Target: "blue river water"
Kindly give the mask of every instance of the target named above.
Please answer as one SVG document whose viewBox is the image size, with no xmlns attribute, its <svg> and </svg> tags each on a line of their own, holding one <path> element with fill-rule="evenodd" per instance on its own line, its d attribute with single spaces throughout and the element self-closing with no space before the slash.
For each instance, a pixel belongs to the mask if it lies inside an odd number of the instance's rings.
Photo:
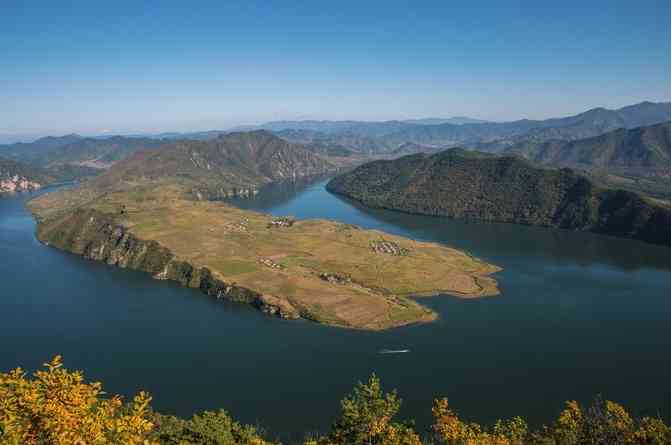
<svg viewBox="0 0 671 445">
<path fill-rule="evenodd" d="M 403 401 L 402 417 L 415 419 L 420 430 L 429 427 L 432 398 L 445 395 L 466 419 L 489 423 L 500 417 L 521 415 L 538 425 L 553 420 L 567 398 L 587 402 L 598 394 L 626 405 L 635 414 L 671 416 L 671 248 L 589 234 L 503 224 L 477 224 L 365 208 L 325 192 L 323 181 L 270 185 L 253 199 L 233 200 L 234 205 L 259 211 L 302 218 L 328 218 L 464 249 L 503 268 L 497 275 L 503 294 L 495 297 L 467 301 L 444 295 L 420 300 L 441 314 L 437 322 L 380 332 L 362 332 L 271 318 L 245 305 L 218 301 L 171 283 L 152 280 L 148 275 L 97 263 L 41 245 L 34 237 L 35 223 L 24 206 L 29 194 L 0 198 L 0 370 L 19 366 L 32 371 L 54 355 L 62 354 L 68 367 L 83 370 L 89 378 L 102 381 L 106 391 L 130 396 L 141 389 L 151 392 L 155 409 L 188 417 L 198 410 L 224 408 L 242 422 L 257 424 L 282 437 L 300 437 L 305 432 L 326 430 L 339 411 L 339 401 L 357 382 L 376 372 L 386 389 L 397 389 Z M 399 354 L 379 354 L 384 350 L 409 350 Z"/>
</svg>

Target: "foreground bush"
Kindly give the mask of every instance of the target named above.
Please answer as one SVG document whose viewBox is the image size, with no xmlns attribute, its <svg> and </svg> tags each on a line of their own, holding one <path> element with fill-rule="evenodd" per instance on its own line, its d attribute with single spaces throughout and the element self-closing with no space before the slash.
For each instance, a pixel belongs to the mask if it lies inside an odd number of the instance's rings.
<svg viewBox="0 0 671 445">
<path fill-rule="evenodd" d="M 85 383 L 82 373 L 66 371 L 59 356 L 45 365 L 46 370 L 35 372 L 31 380 L 20 368 L 0 375 L 0 445 L 269 445 L 256 428 L 236 422 L 223 410 L 198 414 L 187 420 L 152 412 L 149 406 L 151 399 L 146 393 L 139 393 L 130 404 L 124 404 L 119 396 L 106 397 L 100 383 Z M 613 402 L 598 399 L 586 410 L 571 400 L 552 425 L 532 431 L 524 420 L 518 417 L 499 421 L 491 428 L 462 421 L 445 399 L 434 400 L 433 411 L 434 422 L 425 444 L 466 445 L 671 445 L 671 428 L 658 418 L 633 419 L 623 407 Z M 412 423 L 394 421 L 402 403 L 395 392 L 384 393 L 378 378 L 374 375 L 365 383 L 360 383 L 342 400 L 340 417 L 325 436 L 307 441 L 304 445 L 422 445 L 421 440 Z"/>
<path fill-rule="evenodd" d="M 4 445 L 71 445 L 126 444 L 130 445 L 149 444 L 147 438 L 154 425 L 145 418 L 151 397 L 141 392 L 130 405 L 124 406 L 119 396 L 104 399 L 101 383 L 85 383 L 81 372 L 70 372 L 62 368 L 61 357 L 56 357 L 49 363 L 45 364 L 46 370 L 35 372 L 33 379 L 27 379 L 25 373 L 19 368 L 5 374 L 0 374 L 0 443 Z"/>
<path fill-rule="evenodd" d="M 671 444 L 671 428 L 660 419 L 645 417 L 637 421 L 633 420 L 623 407 L 613 402 L 596 399 L 591 407 L 585 411 L 574 401 L 569 401 L 553 425 L 531 432 L 523 419 L 516 417 L 506 421 L 498 421 L 492 430 L 488 431 L 476 423 L 464 423 L 448 405 L 447 399 L 443 398 L 434 402 L 433 410 L 434 424 L 432 428 L 435 439 L 440 443 L 448 445 L 667 445 Z"/>
</svg>

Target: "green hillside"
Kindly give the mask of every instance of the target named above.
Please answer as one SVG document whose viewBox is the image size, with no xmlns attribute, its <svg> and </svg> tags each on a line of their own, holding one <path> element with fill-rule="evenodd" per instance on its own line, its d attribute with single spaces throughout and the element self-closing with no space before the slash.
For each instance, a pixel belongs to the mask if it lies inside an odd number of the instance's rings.
<svg viewBox="0 0 671 445">
<path fill-rule="evenodd" d="M 456 149 L 451 149 L 432 156 L 420 155 L 407 156 L 393 161 L 377 161 L 366 164 L 350 172 L 333 179 L 327 186 L 328 190 L 357 200 L 367 205 L 414 213 L 486 221 L 507 222 L 588 231 L 638 239 L 648 242 L 671 245 L 671 210 L 656 204 L 635 193 L 619 190 L 601 188 L 584 176 L 570 169 L 554 170 L 540 168 L 516 157 L 499 157 Z"/>
</svg>

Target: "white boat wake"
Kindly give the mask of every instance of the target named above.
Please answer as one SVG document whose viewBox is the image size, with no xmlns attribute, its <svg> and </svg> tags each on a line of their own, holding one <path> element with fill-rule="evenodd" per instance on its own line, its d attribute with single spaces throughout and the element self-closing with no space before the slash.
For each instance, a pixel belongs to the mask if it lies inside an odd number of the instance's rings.
<svg viewBox="0 0 671 445">
<path fill-rule="evenodd" d="M 410 352 L 410 350 L 408 349 L 391 350 L 387 349 L 384 349 L 379 351 L 379 354 L 397 354 Z"/>
</svg>

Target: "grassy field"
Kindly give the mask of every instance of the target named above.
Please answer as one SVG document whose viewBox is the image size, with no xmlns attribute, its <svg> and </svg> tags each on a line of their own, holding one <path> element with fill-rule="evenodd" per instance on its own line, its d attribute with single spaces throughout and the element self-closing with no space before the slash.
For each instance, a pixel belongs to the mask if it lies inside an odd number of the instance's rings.
<svg viewBox="0 0 671 445">
<path fill-rule="evenodd" d="M 298 220 L 291 226 L 271 227 L 272 216 L 238 209 L 221 202 L 187 200 L 182 189 L 175 185 L 155 186 L 107 193 L 95 198 L 84 190 L 78 189 L 46 195 L 32 202 L 31 207 L 39 218 L 48 218 L 74 205 L 89 207 L 111 214 L 140 239 L 157 241 L 169 249 L 179 258 L 199 267 L 208 267 L 218 278 L 253 290 L 278 297 L 300 310 L 303 317 L 327 324 L 365 329 L 382 329 L 435 319 L 436 314 L 408 297 L 418 295 L 449 294 L 465 298 L 498 295 L 497 282 L 489 275 L 500 269 L 457 250 L 433 243 L 419 242 L 373 230 L 363 230 L 353 226 L 325 220 Z M 373 247 L 382 243 L 398 246 L 400 254 L 383 253 Z M 337 283 L 323 279 L 324 272 L 344 279 Z"/>
</svg>

